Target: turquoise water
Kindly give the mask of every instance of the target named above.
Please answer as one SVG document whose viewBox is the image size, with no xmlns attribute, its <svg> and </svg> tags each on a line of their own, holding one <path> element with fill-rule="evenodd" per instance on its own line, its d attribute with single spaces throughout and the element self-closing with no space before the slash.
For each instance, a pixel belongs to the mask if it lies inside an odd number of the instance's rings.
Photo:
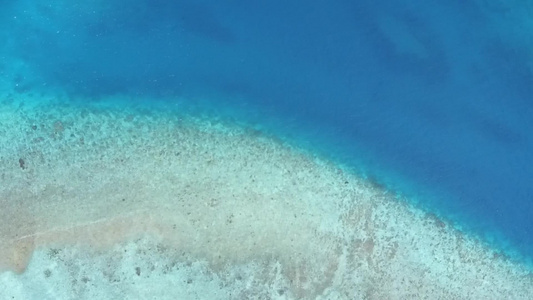
<svg viewBox="0 0 533 300">
<path fill-rule="evenodd" d="M 352 168 L 376 182 L 407 196 L 410 201 L 453 222 L 459 227 L 524 260 L 533 260 L 533 48 L 533 8 L 526 2 L 447 1 L 439 4 L 416 1 L 305 1 L 161 1 L 93 1 L 89 4 L 71 4 L 67 1 L 54 1 L 41 4 L 29 0 L 2 4 L 0 34 L 3 40 L 0 71 L 4 85 L 20 94 L 65 91 L 73 101 L 96 101 L 116 95 L 153 100 L 156 104 L 188 106 L 191 113 L 208 113 L 251 123 L 261 129 L 282 136 Z"/>
</svg>

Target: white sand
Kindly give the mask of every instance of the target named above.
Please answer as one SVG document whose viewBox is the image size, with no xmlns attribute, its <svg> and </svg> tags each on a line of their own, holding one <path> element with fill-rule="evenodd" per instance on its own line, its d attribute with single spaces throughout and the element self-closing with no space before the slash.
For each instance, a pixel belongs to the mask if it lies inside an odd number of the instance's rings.
<svg viewBox="0 0 533 300">
<path fill-rule="evenodd" d="M 131 108 L 119 111 L 94 105 L 81 108 L 51 101 L 38 106 L 21 105 L 21 98 L 3 96 L 0 101 L 0 299 L 530 299 L 533 294 L 533 275 L 470 238 L 464 236 L 430 215 L 412 208 L 334 165 L 286 145 L 255 130 L 193 118 L 181 119 L 170 113 Z"/>
</svg>

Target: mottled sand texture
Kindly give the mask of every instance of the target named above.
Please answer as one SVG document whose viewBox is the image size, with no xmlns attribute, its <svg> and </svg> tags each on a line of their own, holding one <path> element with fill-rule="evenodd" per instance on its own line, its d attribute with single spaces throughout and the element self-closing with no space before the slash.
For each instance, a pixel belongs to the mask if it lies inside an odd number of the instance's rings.
<svg viewBox="0 0 533 300">
<path fill-rule="evenodd" d="M 239 299 L 530 299 L 533 294 L 533 275 L 431 215 L 408 206 L 404 202 L 323 159 L 315 157 L 255 129 L 203 118 L 179 117 L 176 112 L 130 107 L 118 110 L 98 104 L 82 106 L 56 100 L 42 101 L 40 105 L 31 104 L 31 96 L 4 95 L 0 100 L 0 299 L 90 299 Z"/>
</svg>

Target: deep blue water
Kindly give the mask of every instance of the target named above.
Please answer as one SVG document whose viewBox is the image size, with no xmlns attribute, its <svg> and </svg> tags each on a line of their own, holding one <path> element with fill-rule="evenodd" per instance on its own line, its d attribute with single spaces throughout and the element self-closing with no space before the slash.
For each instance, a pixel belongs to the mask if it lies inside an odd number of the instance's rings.
<svg viewBox="0 0 533 300">
<path fill-rule="evenodd" d="M 117 94 L 126 94 L 157 98 L 208 99 L 208 107 L 238 110 L 241 117 L 264 124 L 280 134 L 287 134 L 306 145 L 360 171 L 377 182 L 410 196 L 411 201 L 452 221 L 457 225 L 522 258 L 533 259 L 533 50 L 533 27 L 524 26 L 525 20 L 533 18 L 533 8 L 526 2 L 514 1 L 514 7 L 504 1 L 398 1 L 349 0 L 191 1 L 138 0 L 126 1 L 93 1 L 89 4 L 72 4 L 68 1 L 43 2 L 26 0 L 13 2 L 2 1 L 0 35 L 4 40 L 0 72 L 20 93 L 55 88 L 66 90 L 72 98 L 94 99 Z M 25 67 L 13 72 L 14 57 L 26 62 Z"/>
</svg>

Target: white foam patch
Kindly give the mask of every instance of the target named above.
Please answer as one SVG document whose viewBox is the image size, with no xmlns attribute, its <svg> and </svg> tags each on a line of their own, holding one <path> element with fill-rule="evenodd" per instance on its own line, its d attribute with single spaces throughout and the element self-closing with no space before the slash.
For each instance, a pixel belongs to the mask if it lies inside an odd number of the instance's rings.
<svg viewBox="0 0 533 300">
<path fill-rule="evenodd" d="M 29 266 L 23 274 L 19 275 L 10 272 L 6 272 L 0 275 L 0 299 L 40 299 L 44 300 L 67 299 L 243 299 L 261 296 L 271 299 L 286 299 L 286 283 L 280 280 L 272 285 L 258 290 L 254 285 L 254 278 L 249 269 L 256 267 L 252 264 L 230 267 L 222 277 L 212 273 L 207 263 L 198 261 L 184 255 L 179 256 L 168 254 L 169 250 L 157 242 L 144 240 L 137 240 L 126 244 L 122 244 L 104 252 L 94 252 L 82 247 L 74 247 L 43 249 L 36 251 Z"/>
</svg>

